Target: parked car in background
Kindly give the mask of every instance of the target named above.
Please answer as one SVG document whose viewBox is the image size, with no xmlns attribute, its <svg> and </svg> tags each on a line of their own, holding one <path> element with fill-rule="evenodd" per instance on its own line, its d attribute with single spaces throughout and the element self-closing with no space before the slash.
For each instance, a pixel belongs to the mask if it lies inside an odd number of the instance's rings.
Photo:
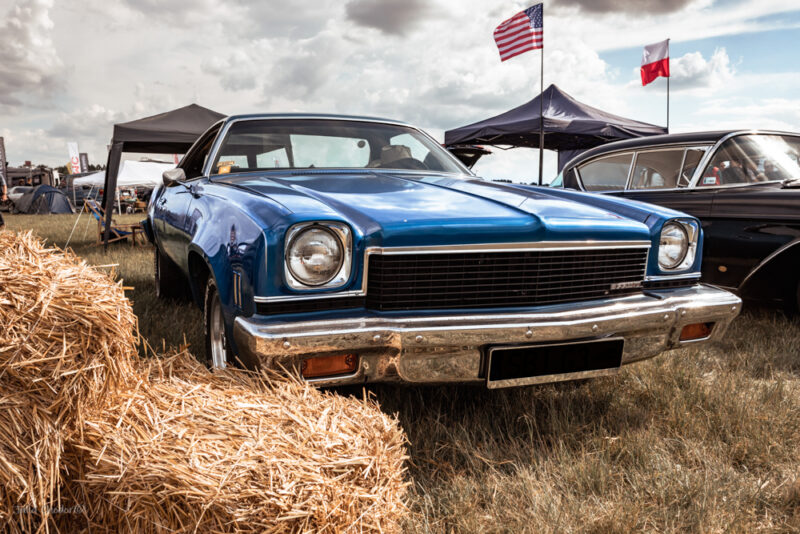
<svg viewBox="0 0 800 534">
<path fill-rule="evenodd" d="M 35 188 L 31 186 L 15 186 L 8 189 L 7 194 L 9 204 L 9 208 L 12 213 L 16 212 L 15 207 L 15 202 L 19 200 L 25 193 L 32 191 Z"/>
<path fill-rule="evenodd" d="M 221 368 L 238 358 L 245 366 L 296 367 L 306 379 L 329 385 L 384 381 L 415 383 L 476 383 L 492 388 L 584 378 L 617 371 L 619 367 L 689 343 L 719 338 L 739 310 L 741 299 L 726 291 L 699 283 L 702 238 L 698 220 L 673 210 L 569 191 L 494 183 L 477 178 L 427 134 L 401 122 L 353 117 L 293 115 L 249 115 L 226 118 L 201 136 L 176 169 L 164 172 L 164 186 L 153 192 L 144 228 L 155 245 L 155 277 L 158 296 L 180 296 L 186 287 L 204 313 L 208 364 Z"/>
<path fill-rule="evenodd" d="M 700 219 L 706 237 L 702 272 L 704 281 L 733 290 L 749 299 L 783 303 L 797 310 L 800 306 L 800 134 L 760 131 L 723 131 L 658 136 L 612 143 L 587 151 L 569 162 L 552 185 L 579 190 L 609 194 L 656 204 L 685 212 Z"/>
</svg>

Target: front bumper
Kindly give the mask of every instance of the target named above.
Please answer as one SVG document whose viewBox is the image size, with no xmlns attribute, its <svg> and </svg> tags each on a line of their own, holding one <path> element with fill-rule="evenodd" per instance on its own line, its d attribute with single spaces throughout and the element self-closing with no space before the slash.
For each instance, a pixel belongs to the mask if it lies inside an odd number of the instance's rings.
<svg viewBox="0 0 800 534">
<path fill-rule="evenodd" d="M 647 292 L 627 297 L 538 308 L 534 311 L 507 313 L 478 312 L 467 314 L 411 315 L 362 314 L 329 320 L 279 321 L 258 316 L 235 319 L 234 337 L 240 358 L 245 365 L 288 368 L 299 365 L 306 357 L 328 354 L 355 353 L 359 355 L 359 367 L 353 374 L 313 380 L 323 386 L 369 382 L 446 383 L 485 383 L 484 354 L 488 346 L 524 344 L 550 344 L 563 341 L 594 340 L 610 337 L 624 337 L 623 365 L 655 356 L 660 353 L 686 344 L 720 338 L 741 309 L 741 300 L 731 293 L 712 286 L 699 284 L 688 288 Z M 525 378 L 506 385 L 518 385 L 569 380 L 613 372 L 607 370 Z M 679 339 L 683 326 L 702 322 L 715 324 L 708 338 L 686 342 Z"/>
</svg>

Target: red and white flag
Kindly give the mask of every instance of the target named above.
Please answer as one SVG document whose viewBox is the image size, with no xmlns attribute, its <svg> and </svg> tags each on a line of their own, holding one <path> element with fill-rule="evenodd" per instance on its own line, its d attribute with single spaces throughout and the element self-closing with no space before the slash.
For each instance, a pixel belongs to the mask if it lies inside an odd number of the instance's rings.
<svg viewBox="0 0 800 534">
<path fill-rule="evenodd" d="M 500 24 L 494 31 L 494 38 L 500 54 L 501 62 L 527 51 L 543 48 L 543 4 L 540 3 L 518 13 Z"/>
<path fill-rule="evenodd" d="M 661 76 L 666 77 L 670 77 L 669 60 L 669 39 L 661 42 L 645 46 L 643 53 L 641 65 L 641 73 L 642 85 L 645 86 Z"/>
</svg>

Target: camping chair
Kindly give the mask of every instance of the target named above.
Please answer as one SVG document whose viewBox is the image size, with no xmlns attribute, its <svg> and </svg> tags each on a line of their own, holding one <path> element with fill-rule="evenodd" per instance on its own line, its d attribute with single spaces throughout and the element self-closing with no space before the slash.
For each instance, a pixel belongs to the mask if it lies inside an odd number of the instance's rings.
<svg viewBox="0 0 800 534">
<path fill-rule="evenodd" d="M 115 224 L 112 219 L 109 235 L 109 243 L 115 242 L 131 238 L 131 243 L 134 247 L 137 242 L 137 235 L 144 237 L 142 225 L 138 224 Z M 99 245 L 103 243 L 105 224 L 105 211 L 94 199 L 86 199 L 84 202 L 86 209 L 94 216 L 97 221 L 97 227 L 98 231 L 96 244 Z"/>
</svg>

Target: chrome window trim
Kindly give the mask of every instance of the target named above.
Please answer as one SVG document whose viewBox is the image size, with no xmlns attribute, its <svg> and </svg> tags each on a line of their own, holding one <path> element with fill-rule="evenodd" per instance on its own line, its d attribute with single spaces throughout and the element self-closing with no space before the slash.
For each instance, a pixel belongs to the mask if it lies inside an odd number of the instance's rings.
<svg viewBox="0 0 800 534">
<path fill-rule="evenodd" d="M 209 153 L 209 157 L 203 168 L 203 175 L 208 177 L 216 175 L 211 175 L 212 163 L 216 159 L 223 140 L 234 123 L 240 122 L 277 120 L 323 120 L 345 122 L 358 122 L 399 126 L 413 130 L 426 137 L 436 145 L 441 147 L 441 143 L 422 130 L 412 125 L 398 121 L 394 121 L 386 119 L 374 119 L 362 117 L 341 117 L 326 115 L 276 115 L 235 117 L 231 119 L 222 119 L 227 121 L 220 130 Z M 463 170 L 462 174 L 443 171 L 424 171 L 431 174 L 431 172 L 453 176 L 461 176 L 476 177 L 474 173 L 466 167 L 449 151 L 442 147 L 447 156 L 459 168 Z M 292 169 L 277 169 L 283 171 L 303 171 L 298 168 Z M 384 169 L 384 171 L 396 171 L 405 172 L 405 169 Z M 362 169 L 358 167 L 354 168 L 340 168 L 349 171 Z M 335 168 L 326 168 L 318 170 L 335 170 Z M 249 171 L 253 172 L 266 172 L 264 171 Z M 366 169 L 370 170 L 381 170 L 379 169 Z"/>
<path fill-rule="evenodd" d="M 648 249 L 648 255 L 647 261 L 649 264 L 649 254 L 651 246 L 651 241 L 604 241 L 510 243 L 492 244 L 444 245 L 413 247 L 370 247 L 365 250 L 363 260 L 363 275 L 360 289 L 345 291 L 338 291 L 310 294 L 305 294 L 270 296 L 253 296 L 254 303 L 262 303 L 366 296 L 367 291 L 369 258 L 372 254 L 394 255 L 412 253 L 434 254 L 441 253 L 500 252 L 521 251 L 562 250 L 579 250 L 592 249 L 596 250 L 611 249 Z"/>
</svg>

